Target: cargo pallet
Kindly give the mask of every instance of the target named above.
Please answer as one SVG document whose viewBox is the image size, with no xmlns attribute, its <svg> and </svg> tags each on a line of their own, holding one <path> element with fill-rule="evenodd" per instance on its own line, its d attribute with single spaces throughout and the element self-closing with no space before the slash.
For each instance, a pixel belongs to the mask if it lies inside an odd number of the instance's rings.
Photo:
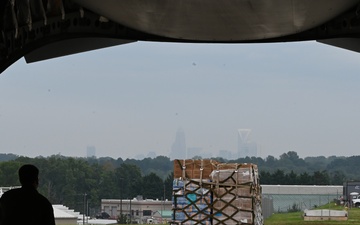
<svg viewBox="0 0 360 225">
<path fill-rule="evenodd" d="M 244 163 L 244 164 L 231 163 L 231 164 L 222 163 L 212 160 L 191 160 L 174 160 L 173 204 L 172 210 L 173 212 L 173 217 L 169 224 L 184 225 L 194 225 L 198 224 L 209 225 L 263 225 L 263 220 L 261 210 L 261 188 L 259 182 L 258 170 L 256 165 Z"/>
</svg>

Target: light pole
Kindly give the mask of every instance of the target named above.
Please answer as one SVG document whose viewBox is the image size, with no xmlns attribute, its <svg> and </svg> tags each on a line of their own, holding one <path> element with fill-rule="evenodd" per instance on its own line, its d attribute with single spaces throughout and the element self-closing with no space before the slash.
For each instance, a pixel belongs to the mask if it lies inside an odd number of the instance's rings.
<svg viewBox="0 0 360 225">
<path fill-rule="evenodd" d="M 85 220 L 86 208 L 86 198 L 87 194 L 85 192 L 84 194 L 84 203 L 83 218 L 83 225 L 85 224 Z"/>
<path fill-rule="evenodd" d="M 163 186 L 164 187 L 163 190 L 163 196 L 164 208 L 164 212 L 165 210 L 165 182 Z"/>
<path fill-rule="evenodd" d="M 131 224 L 132 220 L 132 210 L 131 206 L 132 208 L 131 201 L 131 197 L 130 199 L 130 213 L 129 211 L 130 216 L 130 220 L 131 221 L 127 222 Z"/>
<path fill-rule="evenodd" d="M 124 178 L 120 177 L 119 180 L 120 178 L 120 219 L 121 223 L 123 219 L 122 206 L 122 196 L 123 182 Z"/>
</svg>

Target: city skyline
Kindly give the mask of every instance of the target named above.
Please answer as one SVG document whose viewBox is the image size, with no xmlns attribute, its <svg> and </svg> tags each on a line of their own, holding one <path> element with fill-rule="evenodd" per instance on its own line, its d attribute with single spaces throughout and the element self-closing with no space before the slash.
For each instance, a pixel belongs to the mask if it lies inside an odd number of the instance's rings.
<svg viewBox="0 0 360 225">
<path fill-rule="evenodd" d="M 228 150 L 220 149 L 214 152 L 209 152 L 205 150 L 200 146 L 196 147 L 192 146 L 187 146 L 186 141 L 186 133 L 182 128 L 178 128 L 175 134 L 175 137 L 172 145 L 170 149 L 171 149 L 168 155 L 162 155 L 170 158 L 171 160 L 176 159 L 190 159 L 196 157 L 208 158 L 217 157 L 221 157 L 225 159 L 236 159 L 242 157 L 239 153 L 239 140 L 237 149 L 233 150 L 229 149 Z M 129 158 L 139 159 L 148 158 L 146 157 L 154 158 L 160 155 L 154 150 L 147 153 L 134 155 Z M 86 146 L 86 157 L 96 157 L 96 146 Z M 248 132 L 246 137 L 244 141 L 246 143 L 252 143 L 249 136 L 252 129 L 237 129 L 238 133 L 240 133 L 240 130 Z M 246 155 L 244 157 L 248 156 L 251 157 L 255 155 Z"/>
<path fill-rule="evenodd" d="M 232 45 L 216 44 L 187 44 L 139 42 L 131 44 L 74 55 L 26 65 L 22 58 L 0 75 L 0 152 L 34 157 L 40 155 L 47 156 L 60 153 L 66 156 L 85 156 L 85 146 L 96 146 L 96 156 L 120 157 L 125 158 L 156 151 L 160 155 L 169 155 L 178 126 L 186 130 L 186 142 L 188 147 L 200 148 L 205 152 L 216 154 L 220 150 L 237 150 L 237 128 L 250 128 L 255 132 L 258 145 L 259 157 L 276 156 L 289 151 L 296 151 L 300 157 L 322 155 L 352 156 L 358 154 L 360 129 L 359 111 L 360 78 L 358 74 L 360 54 L 312 42 L 293 43 Z"/>
</svg>

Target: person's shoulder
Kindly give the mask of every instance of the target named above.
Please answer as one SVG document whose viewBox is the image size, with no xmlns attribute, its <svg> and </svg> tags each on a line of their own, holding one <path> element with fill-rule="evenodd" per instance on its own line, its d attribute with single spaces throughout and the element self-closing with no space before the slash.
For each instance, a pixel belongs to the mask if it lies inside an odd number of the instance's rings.
<svg viewBox="0 0 360 225">
<path fill-rule="evenodd" d="M 43 195 L 39 193 L 38 194 L 38 198 L 42 201 L 47 203 L 51 205 L 50 201 Z"/>
<path fill-rule="evenodd" d="M 47 212 L 51 214 L 55 213 L 52 211 L 54 210 L 52 205 L 50 201 L 44 196 L 42 194 L 38 193 L 37 202 L 38 206 L 40 207 Z"/>
<path fill-rule="evenodd" d="M 20 191 L 21 193 L 21 188 L 13 188 L 15 189 L 11 189 L 3 193 L 2 197 L 10 196 L 11 195 L 15 195 L 19 193 Z"/>
<path fill-rule="evenodd" d="M 12 189 L 7 191 L 2 194 L 1 199 L 5 200 L 4 199 L 12 198 L 16 197 L 20 195 L 21 189 L 19 188 L 14 188 L 16 189 Z"/>
</svg>

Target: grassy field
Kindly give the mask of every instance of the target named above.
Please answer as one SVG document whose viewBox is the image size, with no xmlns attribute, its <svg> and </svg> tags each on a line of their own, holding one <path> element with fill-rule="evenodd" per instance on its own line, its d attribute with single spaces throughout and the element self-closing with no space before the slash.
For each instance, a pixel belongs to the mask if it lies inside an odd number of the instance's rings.
<svg viewBox="0 0 360 225">
<path fill-rule="evenodd" d="M 358 208 L 350 208 L 352 209 L 348 209 L 348 220 L 346 221 L 328 221 L 330 220 L 322 221 L 304 221 L 302 216 L 302 212 L 284 213 L 278 213 L 273 215 L 269 218 L 265 220 L 265 225 L 347 225 L 360 224 L 360 209 Z M 327 209 L 340 210 L 344 210 L 344 206 L 335 206 L 333 202 L 332 204 L 327 205 L 317 208 L 318 209 Z"/>
</svg>

